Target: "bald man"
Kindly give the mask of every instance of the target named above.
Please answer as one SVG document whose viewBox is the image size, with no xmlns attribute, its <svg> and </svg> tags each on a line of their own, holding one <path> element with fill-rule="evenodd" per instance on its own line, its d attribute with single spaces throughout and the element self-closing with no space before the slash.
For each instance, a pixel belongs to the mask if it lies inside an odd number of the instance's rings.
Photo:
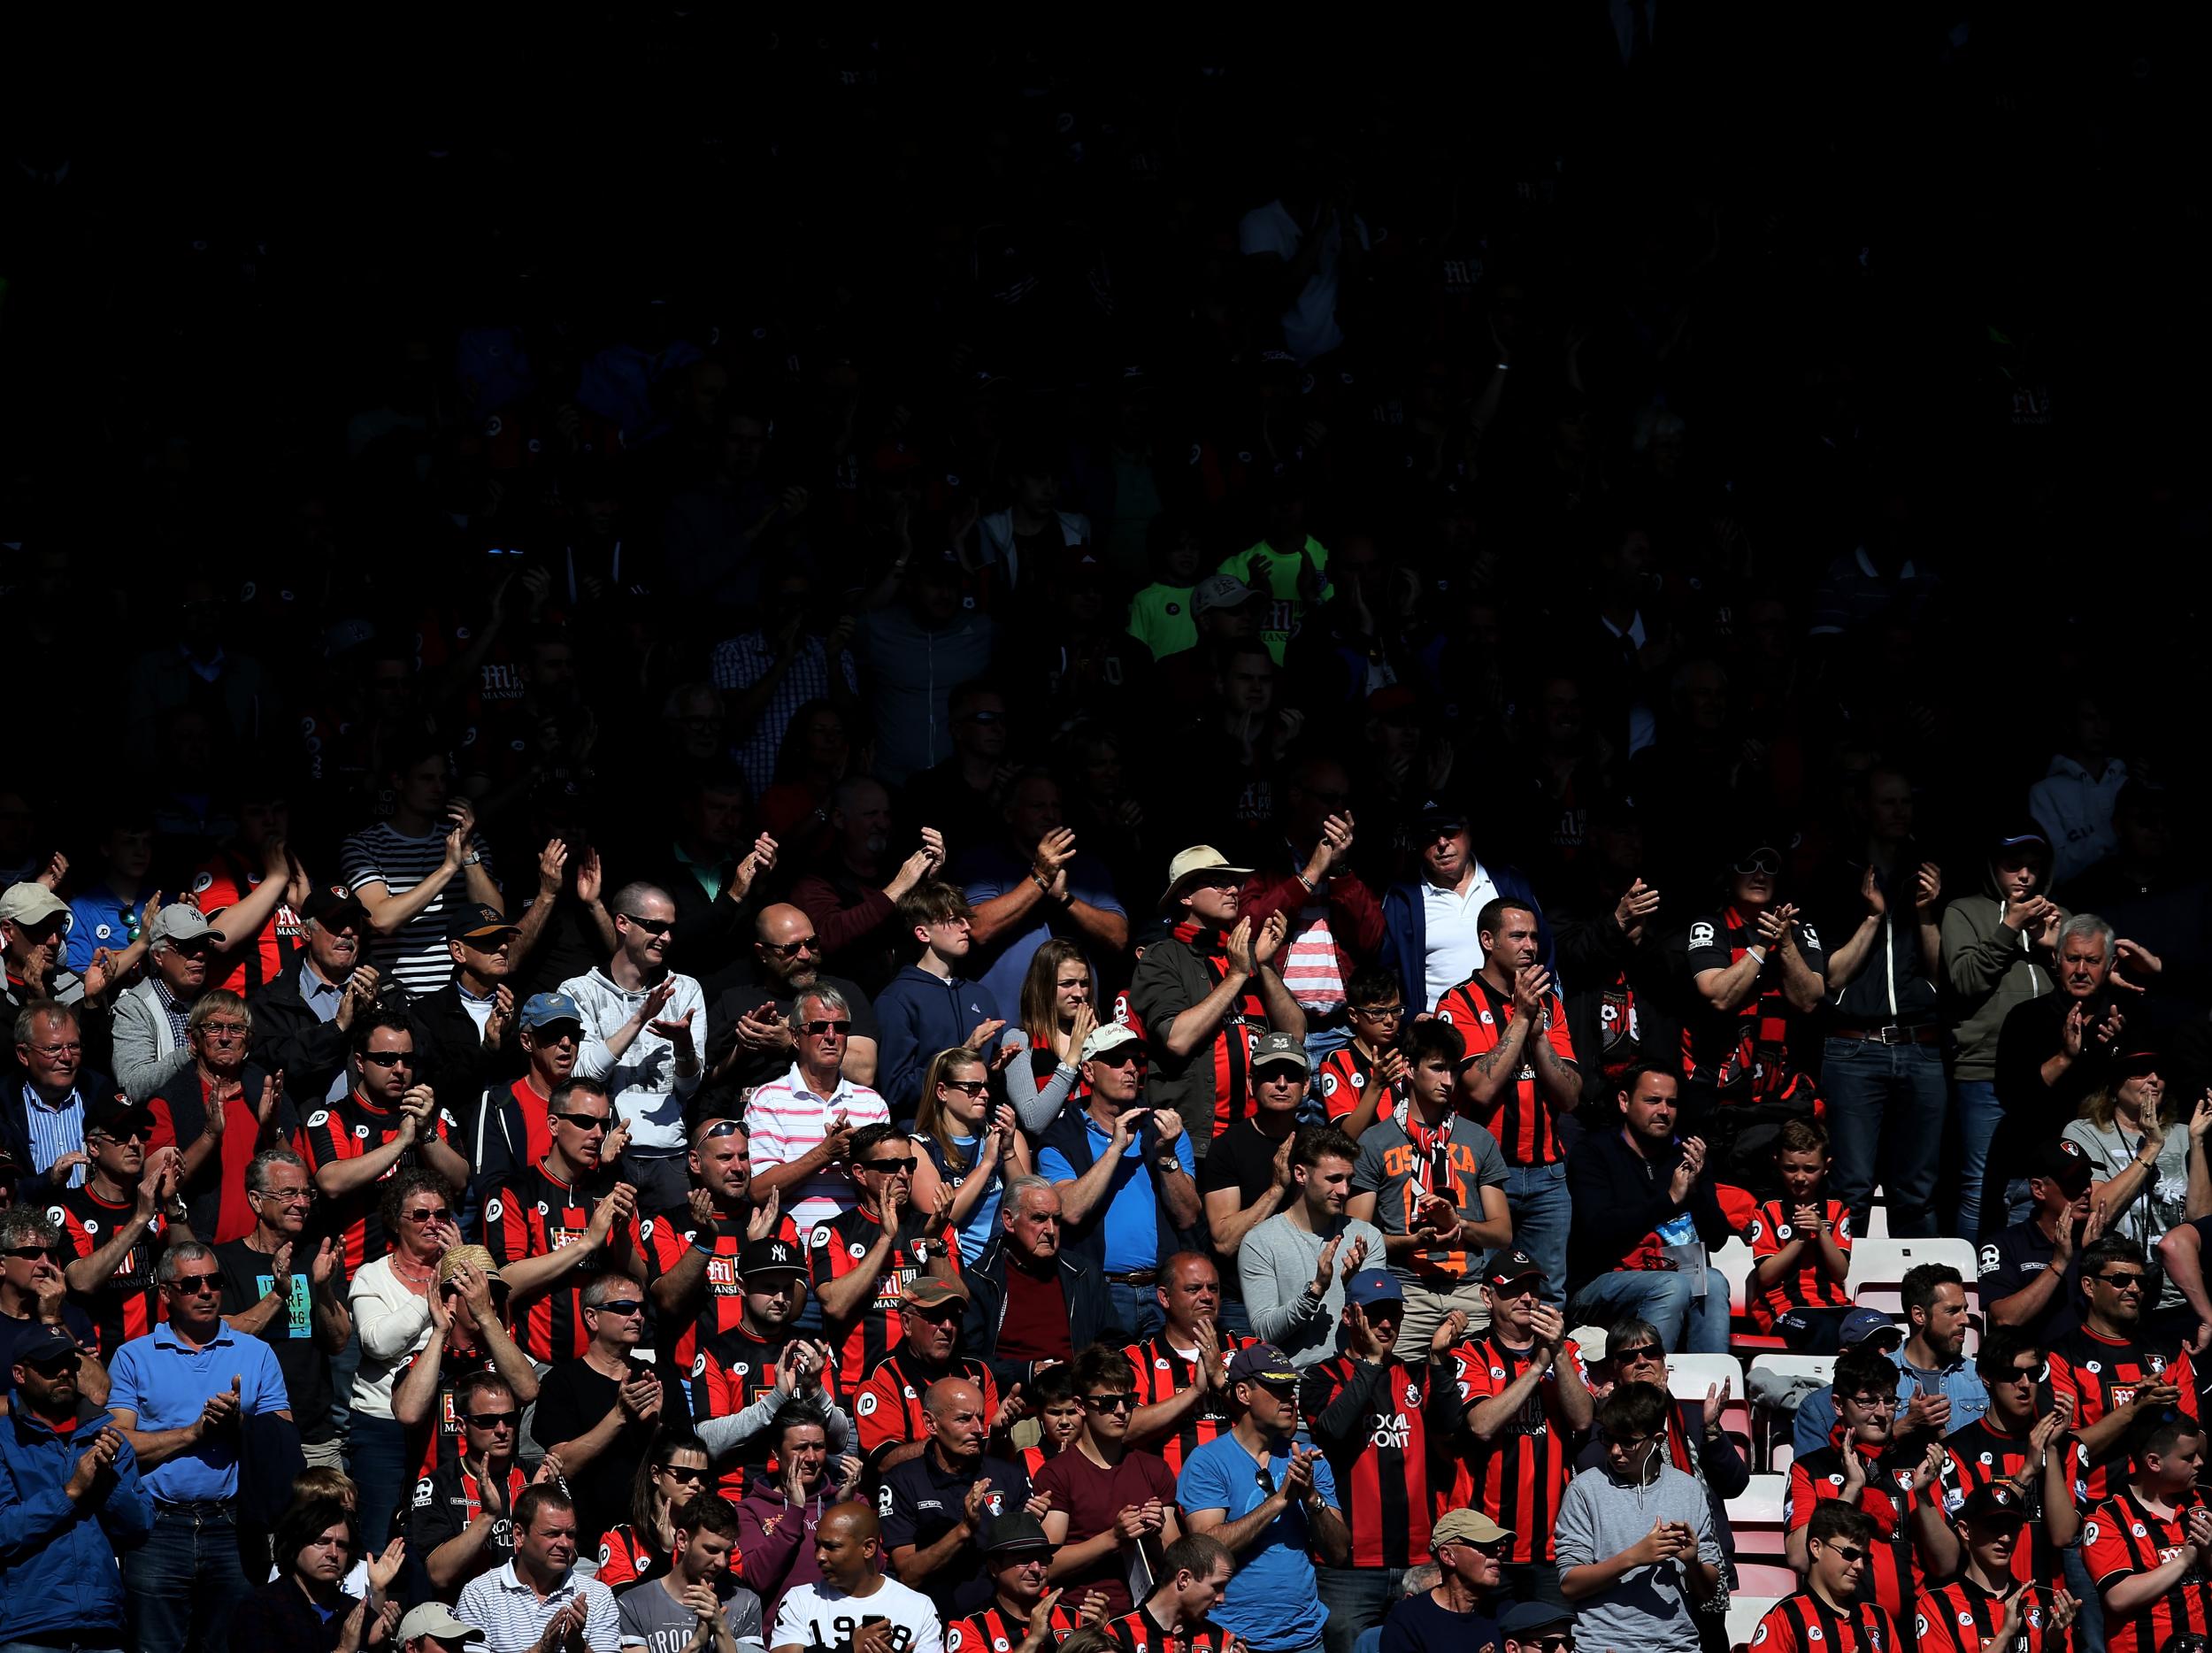
<svg viewBox="0 0 2212 1653">
<path fill-rule="evenodd" d="M 873 1008 L 866 994 L 852 980 L 821 972 L 821 941 L 811 919 L 798 906 L 784 903 L 764 907 L 755 922 L 749 972 L 733 982 L 727 975 L 715 977 L 710 996 L 707 1097 L 734 1112 L 739 1092 L 783 1076 L 795 1060 L 792 1021 L 797 993 L 818 981 L 839 989 L 851 1008 L 852 1022 L 844 1066 L 845 1075 L 857 1084 L 872 1085 L 878 1065 L 878 1030 Z"/>
<path fill-rule="evenodd" d="M 981 1389 L 964 1378 L 945 1378 L 924 1392 L 925 1449 L 885 1472 L 879 1500 L 884 1542 L 898 1576 L 921 1584 L 946 1624 L 981 1610 L 992 1599 L 992 1583 L 983 1566 L 979 1534 L 995 1517 L 1021 1511 L 1033 1497 L 1027 1473 L 1018 1464 L 987 1456 L 990 1416 Z"/>
<path fill-rule="evenodd" d="M 864 1503 L 841 1503 L 824 1514 L 816 1534 L 816 1556 L 823 1581 L 796 1586 L 783 1596 L 769 1641 L 774 1653 L 943 1653 L 941 1620 L 930 1600 L 882 1573 L 881 1535 L 877 1518 Z"/>
</svg>

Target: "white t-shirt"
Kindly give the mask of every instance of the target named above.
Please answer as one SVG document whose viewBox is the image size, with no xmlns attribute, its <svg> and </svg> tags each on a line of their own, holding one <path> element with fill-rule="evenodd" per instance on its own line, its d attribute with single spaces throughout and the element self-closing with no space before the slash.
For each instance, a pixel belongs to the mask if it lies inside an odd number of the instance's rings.
<svg viewBox="0 0 2212 1653">
<path fill-rule="evenodd" d="M 936 1611 L 928 1598 L 887 1577 L 881 1579 L 875 1592 L 866 1596 L 851 1596 L 825 1582 L 798 1585 L 783 1596 L 768 1643 L 770 1649 L 795 1647 L 827 1653 L 850 1653 L 856 1634 L 864 1626 L 879 1619 L 890 1621 L 892 1653 L 942 1653 L 941 1633 Z"/>
<path fill-rule="evenodd" d="M 1286 349 L 1300 359 L 1310 361 L 1340 346 L 1344 339 L 1335 316 L 1338 303 L 1343 229 L 1340 221 L 1329 227 L 1327 243 L 1304 288 L 1280 318 Z M 1240 251 L 1248 256 L 1273 252 L 1287 265 L 1297 258 L 1305 233 L 1281 200 L 1277 199 L 1244 215 L 1239 226 Z M 1366 225 L 1355 215 L 1352 222 L 1363 248 L 1371 245 Z"/>
<path fill-rule="evenodd" d="M 1464 895 L 1422 880 L 1425 929 L 1424 975 L 1426 1003 L 1419 1007 L 1408 1006 L 1409 1017 L 1421 1010 L 1432 1010 L 1443 996 L 1481 969 L 1486 955 L 1479 940 L 1478 919 L 1484 906 L 1501 894 L 1488 872 L 1478 862 Z"/>
</svg>

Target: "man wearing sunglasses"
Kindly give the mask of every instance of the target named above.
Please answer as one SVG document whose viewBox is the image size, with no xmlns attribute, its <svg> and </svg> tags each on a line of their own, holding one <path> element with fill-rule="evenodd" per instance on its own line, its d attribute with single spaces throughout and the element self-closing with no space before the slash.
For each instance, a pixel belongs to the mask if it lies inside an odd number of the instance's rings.
<svg viewBox="0 0 2212 1653">
<path fill-rule="evenodd" d="M 123 1579 L 131 1598 L 136 1648 L 143 1653 L 183 1653 L 187 1647 L 223 1648 L 232 1611 L 252 1587 L 242 1570 L 237 1534 L 240 1456 L 245 1419 L 273 1415 L 293 1424 L 281 1371 L 265 1343 L 235 1333 L 219 1315 L 222 1272 L 211 1248 L 196 1242 L 171 1245 L 156 1268 L 167 1321 L 147 1336 L 125 1344 L 111 1361 L 111 1411 L 133 1449 L 156 1506 L 151 1537 L 122 1557 Z"/>
<path fill-rule="evenodd" d="M 80 1011 L 88 1059 L 97 1065 L 111 1065 L 111 1019 L 106 1007 L 120 983 L 110 971 L 96 965 L 88 980 L 64 968 L 62 964 L 72 919 L 69 909 L 44 882 L 28 880 L 10 885 L 0 896 L 0 953 L 4 953 L 4 973 L 0 975 L 0 1013 L 12 1019 L 35 1000 L 50 999 Z M 21 1078 L 20 1062 L 12 1039 L 0 1045 L 0 1058 L 12 1080 Z"/>
<path fill-rule="evenodd" d="M 2145 1322 L 2148 1294 L 2154 1288 L 2142 1250 L 2129 1240 L 2108 1234 L 2083 1249 L 2080 1281 L 2085 1309 L 2080 1327 L 2049 1348 L 2047 1378 L 2055 1404 L 2072 1410 L 2070 1423 L 2078 1442 L 2077 1493 L 2092 1505 L 2114 1494 L 2126 1465 L 2128 1435 L 2143 1419 L 2158 1418 L 2170 1408 L 2197 1417 L 2199 1400 L 2193 1360 L 2187 1346 L 2161 1336 Z"/>
<path fill-rule="evenodd" d="M 850 1155 L 854 1133 L 865 1126 L 891 1123 L 887 1106 L 877 1092 L 853 1080 L 843 1068 L 855 1013 L 842 993 L 819 983 L 795 1000 L 795 1062 L 782 1078 L 756 1088 L 743 1111 L 752 1128 L 752 1186 L 757 1195 L 774 1190 L 795 1223 L 806 1232 L 845 1210 L 853 1188 L 841 1169 Z"/>
<path fill-rule="evenodd" d="M 905 1292 L 919 1275 L 957 1280 L 959 1255 L 956 1235 L 944 1219 L 953 1190 L 942 1189 L 937 1209 L 918 1211 L 912 1203 L 912 1175 L 917 1162 L 912 1139 L 889 1124 L 874 1124 L 853 1133 L 847 1167 L 856 1192 L 853 1206 L 815 1224 L 807 1236 L 812 1288 L 822 1307 L 824 1327 L 842 1370 L 856 1374 L 871 1372 L 902 1339 L 901 1310 Z"/>
<path fill-rule="evenodd" d="M 1772 1607 L 1755 1627 L 1750 1644 L 1761 1653 L 1894 1653 L 1901 1645 L 1894 1618 L 1875 1600 L 1871 1574 L 1874 1556 L 1883 1548 L 1881 1533 L 1874 1517 L 1855 1506 L 1830 1499 L 1814 1510 L 1806 1531 L 1808 1562 L 1801 1571 L 1804 1587 Z"/>
<path fill-rule="evenodd" d="M 1033 1489 L 1052 1498 L 1041 1519 L 1048 1540 L 1058 1548 L 1052 1570 L 1055 1583 L 1079 1598 L 1094 1588 L 1106 1596 L 1109 1618 L 1134 1607 L 1129 1588 L 1137 1550 L 1146 1563 L 1182 1535 L 1175 1478 L 1156 1454 L 1127 1446 L 1127 1434 L 1139 1401 L 1132 1369 L 1121 1352 L 1098 1344 L 1078 1354 L 1071 1375 L 1084 1410 L 1083 1429 L 1073 1446 L 1048 1459 L 1034 1477 Z"/>
<path fill-rule="evenodd" d="M 1734 856 L 1722 879 L 1723 903 L 1694 917 L 1686 935 L 1686 965 L 1695 990 L 1686 1012 L 1685 1128 L 1706 1134 L 1716 1167 L 1727 1165 L 1733 1141 L 1755 1107 L 1761 1120 L 1809 1114 L 1815 1090 L 1788 1048 L 1790 1021 L 1817 1011 L 1825 991 L 1826 957 L 1816 932 L 1780 895 L 1785 857 L 1771 843 L 1761 842 Z M 1758 1180 L 1749 1185 L 1763 1198 L 1779 1195 L 1770 1165 L 1750 1166 Z"/>
<path fill-rule="evenodd" d="M 2043 1653 L 2072 1646 L 2067 1633 L 2079 1611 L 2076 1598 L 2055 1585 L 2026 1582 L 2017 1576 L 2015 1559 L 2029 1549 L 2030 1504 L 2015 1486 L 2001 1482 L 1978 1488 L 1962 1500 L 1951 1517 L 1959 1558 L 1952 1582 L 1922 1591 L 1914 1607 L 1918 1653 Z"/>
<path fill-rule="evenodd" d="M 478 1371 L 466 1373 L 453 1388 L 454 1410 L 461 1428 L 461 1449 L 453 1458 L 442 1460 L 415 1487 L 404 1528 L 408 1554 L 421 1560 L 434 1590 L 442 1597 L 452 1597 L 466 1581 L 513 1558 L 513 1505 L 531 1480 L 517 1462 L 522 1408 L 506 1381 L 495 1372 Z M 564 1467 L 551 1455 L 540 1465 L 537 1480 L 551 1480 Z"/>
<path fill-rule="evenodd" d="M 709 1034 L 703 995 L 696 979 L 670 971 L 666 960 L 676 909 L 666 893 L 654 885 L 632 882 L 616 890 L 610 901 L 618 947 L 606 965 L 562 983 L 559 991 L 573 1001 L 582 1014 L 584 1039 L 573 1072 L 604 1086 L 629 1135 L 621 1157 L 623 1175 L 638 1189 L 641 1208 L 649 1213 L 680 1210 L 687 1201 L 685 1109 L 705 1077 L 702 1057 Z"/>
<path fill-rule="evenodd" d="M 741 1119 L 712 1117 L 701 1119 L 692 1130 L 688 1166 L 692 1182 L 687 1210 L 655 1221 L 643 1235 L 646 1279 L 665 1342 L 673 1328 L 672 1357 L 680 1371 L 690 1371 L 702 1341 L 739 1327 L 747 1308 L 741 1257 L 754 1242 L 771 1238 L 787 1246 L 788 1258 L 803 1258 L 796 1226 L 782 1211 L 775 1192 L 757 1205 L 751 1197 L 750 1131 Z"/>
<path fill-rule="evenodd" d="M 2055 1409 L 2038 1414 L 2039 1391 L 2047 1362 L 2044 1350 L 2014 1326 L 1993 1326 L 1977 1353 L 1977 1369 L 1989 1395 L 1989 1411 L 1946 1437 L 1940 1490 L 1946 1508 L 1955 1517 L 1968 1496 L 1990 1487 L 2003 1489 L 2032 1525 L 2010 1554 L 2010 1575 L 2021 1582 L 2056 1585 L 2062 1578 L 2062 1553 L 2072 1544 L 2080 1526 L 2072 1494 L 2073 1456 L 2063 1415 Z M 1938 1557 L 1937 1574 L 1952 1572 Z"/>
<path fill-rule="evenodd" d="M 987 1366 L 979 1358 L 956 1354 L 960 1331 L 970 1304 L 959 1279 L 925 1272 L 908 1282 L 900 1302 L 901 1339 L 890 1353 L 853 1385 L 853 1411 L 859 1449 L 871 1470 L 879 1474 L 923 1453 L 929 1441 L 922 1398 L 935 1383 L 955 1377 L 974 1386 L 986 1398 L 986 1417 L 994 1435 L 1007 1428 L 1018 1410 L 1018 1398 L 1003 1399 Z"/>
<path fill-rule="evenodd" d="M 12 1388 L 9 1416 L 0 1419 L 0 1505 L 9 1511 L 7 1588 L 0 1601 L 0 1645 L 108 1649 L 127 1646 L 127 1603 L 118 1565 L 118 1551 L 142 1542 L 153 1527 L 154 1511 L 134 1451 L 110 1412 L 81 1395 L 78 1374 L 84 1363 L 73 1338 L 59 1326 L 48 1325 L 14 1348 L 9 1376 Z"/>
<path fill-rule="evenodd" d="M 548 1109 L 553 1091 L 572 1076 L 583 1036 L 582 1011 L 567 995 L 556 992 L 534 995 L 525 1002 L 518 1016 L 517 1041 L 526 1067 L 519 1078 L 494 1080 L 460 1114 L 460 1126 L 454 1137 L 474 1168 L 468 1192 L 475 1206 L 519 1169 L 539 1163 L 552 1144 Z"/>
<path fill-rule="evenodd" d="M 709 1080 L 711 1104 L 734 1112 L 739 1094 L 778 1079 L 788 1071 L 797 1047 L 798 995 L 821 984 L 844 997 L 852 1018 L 842 1070 L 856 1085 L 873 1085 L 879 1067 L 878 1026 L 871 1000 L 856 981 L 822 971 L 823 942 L 812 919 L 803 909 L 785 903 L 764 907 L 755 922 L 751 975 L 723 989 L 710 1011 Z"/>
<path fill-rule="evenodd" d="M 1455 1508 L 1438 1518 L 1429 1532 L 1428 1547 L 1442 1576 L 1434 1588 L 1409 1595 L 1392 1607 L 1382 1629 L 1381 1653 L 1479 1653 L 1480 1649 L 1500 1645 L 1493 1605 L 1501 1578 L 1499 1561 L 1513 1535 L 1478 1511 Z"/>
<path fill-rule="evenodd" d="M 0 1398 L 10 1390 L 13 1352 L 23 1342 L 41 1334 L 44 1326 L 59 1326 L 89 1356 L 97 1353 L 97 1338 L 88 1318 L 69 1298 L 61 1263 L 70 1256 L 58 1226 L 39 1207 L 19 1203 L 0 1206 Z M 104 1404 L 108 1397 L 109 1375 L 96 1357 L 85 1360 L 79 1383 L 87 1398 Z"/>
<path fill-rule="evenodd" d="M 192 1055 L 180 1031 L 190 1009 L 214 983 L 214 959 L 227 939 L 195 908 L 180 901 L 161 908 L 148 928 L 148 977 L 120 995 L 116 1003 L 113 1032 L 115 1075 L 132 1099 L 144 1101 L 191 1065 Z"/>
<path fill-rule="evenodd" d="M 549 1458 L 557 1458 L 560 1474 L 577 1502 L 579 1545 L 595 1556 L 603 1532 L 626 1515 L 634 1470 L 664 1411 L 672 1419 L 680 1416 L 680 1395 L 673 1392 L 674 1375 L 660 1362 L 647 1364 L 634 1357 L 646 1331 L 642 1286 L 624 1274 L 595 1274 L 581 1294 L 583 1322 L 590 1340 L 580 1356 L 554 1362 L 542 1379 L 531 1426 L 534 1439 Z"/>
<path fill-rule="evenodd" d="M 150 1334 L 158 1319 L 158 1296 L 154 1281 L 155 1265 L 166 1244 L 194 1239 L 176 1192 L 180 1157 L 173 1148 L 148 1152 L 145 1146 L 152 1130 L 150 1112 L 117 1096 L 96 1103 L 87 1109 L 87 1144 L 92 1155 L 92 1175 L 83 1188 L 63 1189 L 54 1196 L 47 1214 L 61 1226 L 64 1241 L 75 1257 L 64 1269 L 73 1296 L 92 1315 L 103 1350 L 111 1355 L 130 1339 Z"/>
<path fill-rule="evenodd" d="M 378 1183 L 400 1167 L 421 1165 L 458 1189 L 468 1182 L 470 1165 L 446 1139 L 454 1121 L 438 1104 L 434 1088 L 421 1080 L 416 1024 L 405 1012 L 380 1009 L 355 1020 L 351 1055 L 352 1090 L 337 1103 L 309 1111 L 301 1134 L 319 1195 L 326 1202 L 326 1222 L 341 1237 L 349 1276 L 388 1252 L 393 1243 L 378 1214 Z"/>
</svg>

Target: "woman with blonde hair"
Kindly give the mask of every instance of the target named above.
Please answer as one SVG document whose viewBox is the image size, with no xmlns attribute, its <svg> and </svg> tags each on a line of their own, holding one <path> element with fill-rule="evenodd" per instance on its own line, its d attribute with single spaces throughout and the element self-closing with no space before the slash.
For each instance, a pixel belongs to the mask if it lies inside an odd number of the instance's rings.
<svg viewBox="0 0 2212 1653">
<path fill-rule="evenodd" d="M 1024 1130 L 1041 1135 L 1072 1097 L 1080 1104 L 1087 1100 L 1088 1087 L 1080 1067 L 1080 1048 L 1096 1026 L 1095 980 L 1087 956 L 1073 941 L 1057 937 L 1045 942 L 1033 956 L 1020 992 L 1020 1026 L 1028 1046 L 1028 1060 L 1015 1057 L 1005 1069 L 1008 1095 Z"/>
<path fill-rule="evenodd" d="M 2078 1118 L 2066 1125 L 2062 1136 L 2081 1147 L 2093 1170 L 2092 1204 L 2103 1208 L 2103 1233 L 2131 1239 L 2154 1257 L 2159 1239 L 2193 1216 L 2212 1214 L 2212 1169 L 2207 1166 L 2202 1145 L 2208 1128 L 2212 1128 L 2212 1093 L 2200 1100 L 2181 1129 L 2184 1103 L 2164 1085 L 2154 1053 L 2139 1050 L 2115 1062 L 2110 1080 L 2085 1097 Z M 2178 1288 L 2166 1278 L 2155 1303 L 2144 1304 L 2146 1313 L 2178 1307 L 2184 1300 Z"/>
<path fill-rule="evenodd" d="M 932 1211 L 943 1190 L 952 1189 L 952 1201 L 945 1217 L 957 1233 L 964 1264 L 973 1265 L 994 1238 L 1002 1189 L 1008 1177 L 1031 1172 L 1031 1152 L 1010 1105 L 992 1103 L 989 1064 L 979 1053 L 962 1045 L 940 1051 L 928 1065 L 911 1139 L 918 1151 L 913 1173 L 911 1200 L 915 1211 Z"/>
</svg>

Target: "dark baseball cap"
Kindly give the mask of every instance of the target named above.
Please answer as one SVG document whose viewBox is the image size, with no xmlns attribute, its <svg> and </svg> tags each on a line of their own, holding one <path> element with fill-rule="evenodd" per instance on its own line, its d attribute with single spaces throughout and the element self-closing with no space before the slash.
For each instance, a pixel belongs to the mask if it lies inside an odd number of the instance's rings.
<svg viewBox="0 0 2212 1653">
<path fill-rule="evenodd" d="M 1040 1521 L 1023 1508 L 993 1518 L 984 1525 L 979 1549 L 987 1555 L 1038 1550 L 1049 1554 L 1054 1549 Z"/>
<path fill-rule="evenodd" d="M 1904 1332 L 1889 1315 L 1878 1310 L 1857 1307 L 1845 1317 L 1839 1334 L 1840 1346 L 1850 1349 L 1879 1337 L 1893 1339 L 1889 1346 L 1893 1349 L 1902 1346 L 1905 1337 Z"/>
<path fill-rule="evenodd" d="M 1426 834 L 1433 834 L 1464 828 L 1471 823 L 1471 812 L 1457 798 L 1443 796 L 1426 798 L 1414 815 L 1415 825 Z"/>
<path fill-rule="evenodd" d="M 1540 1281 L 1547 1280 L 1542 1267 L 1529 1253 L 1517 1248 L 1508 1248 L 1494 1252 L 1486 1265 L 1483 1277 L 1486 1284 L 1494 1287 L 1501 1287 L 1532 1277 Z"/>
<path fill-rule="evenodd" d="M 1271 1388 L 1295 1387 L 1300 1380 L 1297 1370 L 1287 1356 L 1277 1347 L 1268 1342 L 1255 1342 L 1238 1351 L 1231 1361 L 1225 1376 L 1231 1386 L 1240 1382 L 1251 1382 Z"/>
<path fill-rule="evenodd" d="M 1520 1641 L 1550 1631 L 1573 1628 L 1574 1618 L 1571 1609 L 1538 1602 L 1517 1603 L 1508 1609 L 1497 1623 L 1500 1634 Z"/>
<path fill-rule="evenodd" d="M 334 886 L 318 889 L 310 895 L 300 909 L 300 915 L 303 919 L 316 922 L 326 928 L 337 927 L 342 921 L 365 926 L 368 920 L 365 906 L 344 886 Z"/>
<path fill-rule="evenodd" d="M 2001 1529 L 2016 1528 L 2029 1518 L 2024 1498 L 2009 1485 L 1994 1483 L 1978 1487 L 1966 1496 L 1955 1512 L 1956 1519 Z"/>
<path fill-rule="evenodd" d="M 17 1343 L 12 1357 L 14 1363 L 33 1365 L 58 1361 L 63 1355 L 77 1356 L 82 1353 L 74 1337 L 62 1326 L 40 1323 Z"/>
<path fill-rule="evenodd" d="M 796 1244 L 772 1235 L 747 1242 L 739 1252 L 738 1269 L 741 1279 L 749 1280 L 772 1274 L 791 1273 L 806 1274 L 809 1271 L 802 1249 Z"/>
<path fill-rule="evenodd" d="M 2032 1174 L 2055 1182 L 2070 1199 L 2078 1198 L 2093 1181 L 2093 1168 L 2080 1144 L 2062 1137 L 2047 1140 L 2036 1153 Z"/>
<path fill-rule="evenodd" d="M 1382 1302 L 1403 1303 L 1404 1297 L 1403 1288 L 1392 1273 L 1381 1269 L 1367 1269 L 1353 1275 L 1346 1283 L 1347 1303 L 1365 1306 Z"/>
<path fill-rule="evenodd" d="M 85 1106 L 84 1128 L 88 1134 L 96 1131 L 115 1138 L 118 1132 L 134 1124 L 151 1129 L 154 1116 L 148 1106 L 133 1103 L 120 1093 L 88 1101 Z"/>
<path fill-rule="evenodd" d="M 487 903 L 464 903 L 451 914 L 448 922 L 447 934 L 449 938 L 461 939 L 488 938 L 501 934 L 513 934 L 518 932 L 519 926 Z"/>
</svg>

